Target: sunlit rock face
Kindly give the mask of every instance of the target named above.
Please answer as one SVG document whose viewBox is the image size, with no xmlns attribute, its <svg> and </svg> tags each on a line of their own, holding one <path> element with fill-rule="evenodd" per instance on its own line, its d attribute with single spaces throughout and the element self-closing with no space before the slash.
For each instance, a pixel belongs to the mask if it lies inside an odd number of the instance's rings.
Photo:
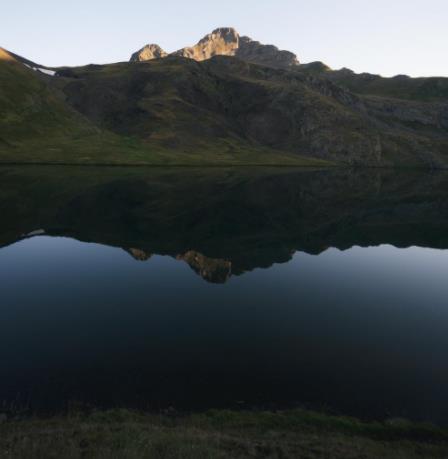
<svg viewBox="0 0 448 459">
<path fill-rule="evenodd" d="M 138 62 L 151 60 L 165 57 L 168 55 L 159 45 L 155 44 L 148 44 L 138 51 L 132 55 L 130 61 L 133 62 Z"/>
<path fill-rule="evenodd" d="M 0 60 L 10 61 L 14 61 L 15 60 L 11 54 L 7 51 L 4 49 L 0 47 Z"/>
<path fill-rule="evenodd" d="M 282 51 L 272 45 L 264 45 L 247 37 L 241 37 L 235 29 L 227 27 L 216 29 L 211 33 L 202 38 L 196 45 L 183 48 L 169 55 L 188 58 L 198 61 L 202 61 L 207 60 L 215 56 L 234 56 L 245 61 L 257 64 L 280 68 L 286 68 L 300 64 L 296 55 L 288 51 Z M 152 60 L 158 58 L 165 57 L 168 55 L 157 45 L 147 45 L 139 51 L 133 54 L 131 58 L 131 62 L 138 62 Z"/>
<path fill-rule="evenodd" d="M 207 60 L 216 55 L 233 56 L 236 54 L 239 46 L 239 36 L 235 29 L 231 28 L 220 28 L 207 35 L 202 39 L 193 47 L 187 47 L 173 53 L 172 55 L 184 57 L 200 61 Z"/>
</svg>

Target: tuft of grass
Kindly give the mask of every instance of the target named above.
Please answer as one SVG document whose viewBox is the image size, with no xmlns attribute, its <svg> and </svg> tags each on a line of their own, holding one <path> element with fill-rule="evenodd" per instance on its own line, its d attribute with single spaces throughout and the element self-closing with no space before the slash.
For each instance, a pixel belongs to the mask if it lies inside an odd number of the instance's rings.
<svg viewBox="0 0 448 459">
<path fill-rule="evenodd" d="M 137 458 L 186 459 L 217 458 L 221 459 L 264 458 L 361 458 L 371 459 L 376 458 L 446 458 L 448 453 L 448 431 L 432 426 L 401 422 L 370 423 L 351 418 L 332 416 L 304 410 L 294 410 L 282 412 L 254 412 L 212 411 L 200 414 L 182 415 L 160 415 L 140 413 L 121 409 L 103 412 L 76 413 L 69 416 L 50 419 L 26 419 L 6 422 L 0 425 L 0 457 L 43 459 L 60 458 Z"/>
</svg>

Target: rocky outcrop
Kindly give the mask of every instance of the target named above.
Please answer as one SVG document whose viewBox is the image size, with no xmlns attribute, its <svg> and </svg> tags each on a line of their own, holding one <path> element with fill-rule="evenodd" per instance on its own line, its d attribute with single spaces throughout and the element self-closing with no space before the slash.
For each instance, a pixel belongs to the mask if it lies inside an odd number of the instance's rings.
<svg viewBox="0 0 448 459">
<path fill-rule="evenodd" d="M 173 53 L 174 56 L 186 57 L 198 61 L 203 61 L 211 58 L 217 55 L 231 56 L 235 56 L 239 46 L 239 36 L 235 29 L 231 28 L 220 28 L 207 35 L 194 46 L 184 48 Z"/>
<path fill-rule="evenodd" d="M 280 50 L 276 47 L 272 45 L 264 45 L 257 41 L 255 41 L 248 37 L 240 37 L 239 46 L 235 54 L 236 57 L 248 62 L 278 68 L 289 68 L 300 64 L 294 53 L 288 51 Z"/>
<path fill-rule="evenodd" d="M 321 74 L 323 73 L 332 71 L 332 70 L 329 66 L 324 63 L 320 61 L 314 61 L 316 62 L 312 62 L 304 64 L 300 64 L 300 70 L 305 72 L 312 73 Z"/>
<path fill-rule="evenodd" d="M 278 68 L 288 68 L 300 64 L 296 55 L 288 51 L 283 51 L 272 45 L 265 45 L 246 36 L 240 36 L 235 29 L 227 27 L 215 29 L 214 31 L 203 38 L 195 45 L 191 47 L 185 47 L 171 54 L 173 56 L 183 57 L 199 61 L 207 60 L 215 56 L 233 56 L 247 62 Z M 158 58 L 168 56 L 158 45 L 147 45 L 131 57 L 131 62 L 152 60 Z"/>
<path fill-rule="evenodd" d="M 168 55 L 159 45 L 155 44 L 148 44 L 138 51 L 132 55 L 130 61 L 133 62 L 139 62 L 151 60 L 165 57 Z"/>
</svg>

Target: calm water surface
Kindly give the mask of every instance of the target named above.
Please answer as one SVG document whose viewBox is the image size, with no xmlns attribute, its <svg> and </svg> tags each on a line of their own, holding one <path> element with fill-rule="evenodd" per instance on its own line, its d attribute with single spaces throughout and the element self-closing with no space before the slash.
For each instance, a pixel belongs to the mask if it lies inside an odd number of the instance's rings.
<svg viewBox="0 0 448 459">
<path fill-rule="evenodd" d="M 13 167 L 0 169 L 0 359 L 1 365 L 0 392 L 3 408 L 26 407 L 37 412 L 59 410 L 74 402 L 97 406 L 124 406 L 154 409 L 173 407 L 180 410 L 216 408 L 305 406 L 371 418 L 402 416 L 448 424 L 448 174 L 439 173 L 377 171 L 249 170 L 150 170 L 90 168 Z"/>
</svg>

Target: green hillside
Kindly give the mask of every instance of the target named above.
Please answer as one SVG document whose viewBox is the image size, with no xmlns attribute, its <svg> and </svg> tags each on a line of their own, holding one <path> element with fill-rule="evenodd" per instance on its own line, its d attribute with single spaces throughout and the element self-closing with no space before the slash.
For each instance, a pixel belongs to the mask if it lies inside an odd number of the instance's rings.
<svg viewBox="0 0 448 459">
<path fill-rule="evenodd" d="M 58 78 L 42 74 L 27 67 L 4 51 L 0 49 L 0 162 L 13 163 L 113 164 L 184 165 L 204 164 L 215 165 L 250 164 L 307 165 L 324 164 L 319 161 L 286 154 L 227 140 L 196 145 L 188 150 L 171 148 L 158 142 L 145 142 L 132 134 L 114 133 L 101 123 L 96 123 L 79 112 L 67 103 L 59 85 L 65 81 L 62 77 L 57 85 L 52 79 Z"/>
<path fill-rule="evenodd" d="M 383 79 L 375 86 L 360 85 L 363 76 L 321 70 L 323 65 L 299 66 L 293 70 L 266 67 L 241 61 L 234 57 L 220 56 L 201 62 L 174 56 L 150 61 L 56 69 L 56 76 L 49 76 L 24 66 L 28 61 L 3 51 L 0 63 L 0 162 L 88 164 L 207 165 L 263 165 L 314 166 L 335 164 L 353 166 L 446 168 L 448 164 L 448 104 L 446 100 L 446 80 Z M 340 82 L 334 75 L 346 75 Z"/>
</svg>

